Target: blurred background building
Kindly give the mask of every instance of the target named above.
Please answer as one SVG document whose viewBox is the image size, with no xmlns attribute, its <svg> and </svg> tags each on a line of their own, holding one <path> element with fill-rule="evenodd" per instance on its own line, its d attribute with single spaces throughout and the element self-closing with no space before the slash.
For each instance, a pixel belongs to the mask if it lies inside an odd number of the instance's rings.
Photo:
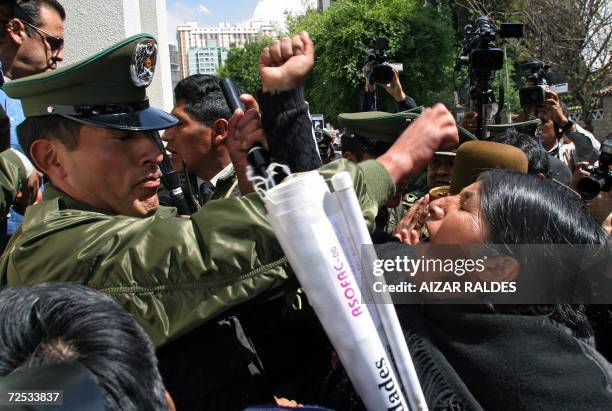
<svg viewBox="0 0 612 411">
<path fill-rule="evenodd" d="M 233 25 L 228 22 L 219 23 L 217 27 L 200 27 L 194 22 L 187 22 L 177 27 L 177 42 L 182 76 L 186 77 L 200 71 L 192 72 L 192 69 L 198 70 L 201 64 L 203 68 L 210 69 L 210 64 L 214 64 L 214 56 L 216 50 L 218 64 L 222 64 L 230 45 L 234 44 L 241 47 L 250 41 L 256 40 L 259 36 L 276 36 L 276 31 L 273 27 L 258 21 L 251 21 L 247 27 Z M 190 61 L 190 56 L 196 60 Z M 191 53 L 192 48 L 196 49 Z"/>
<path fill-rule="evenodd" d="M 180 66 L 180 59 L 177 46 L 173 44 L 169 44 L 169 48 L 170 66 L 172 86 L 173 90 L 176 85 L 182 78 Z"/>
</svg>

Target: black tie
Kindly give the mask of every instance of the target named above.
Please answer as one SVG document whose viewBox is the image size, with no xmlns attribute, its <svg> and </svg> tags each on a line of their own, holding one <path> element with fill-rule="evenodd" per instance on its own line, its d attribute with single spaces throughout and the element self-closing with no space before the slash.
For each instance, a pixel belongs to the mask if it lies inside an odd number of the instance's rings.
<svg viewBox="0 0 612 411">
<path fill-rule="evenodd" d="M 215 187 L 214 186 L 210 181 L 206 181 L 201 184 L 199 188 L 200 200 L 200 204 L 203 206 L 210 198 L 213 192 Z"/>
</svg>

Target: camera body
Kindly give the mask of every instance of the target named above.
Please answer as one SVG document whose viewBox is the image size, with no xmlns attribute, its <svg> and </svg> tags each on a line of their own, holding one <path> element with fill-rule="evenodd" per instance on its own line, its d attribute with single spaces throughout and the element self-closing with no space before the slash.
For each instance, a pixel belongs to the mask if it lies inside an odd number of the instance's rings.
<svg viewBox="0 0 612 411">
<path fill-rule="evenodd" d="M 599 164 L 598 168 L 591 165 L 585 168 L 591 175 L 580 180 L 577 187 L 577 190 L 584 200 L 590 200 L 594 198 L 602 191 L 609 192 L 612 187 L 612 170 L 610 170 L 610 166 L 612 163 L 612 139 L 608 137 L 602 144 L 601 152 L 599 160 Z"/>
<path fill-rule="evenodd" d="M 526 81 L 536 85 L 519 88 L 519 97 L 521 106 L 535 106 L 544 105 L 546 101 L 546 91 L 549 89 L 545 78 L 549 68 L 549 66 L 538 60 L 533 60 L 527 62 L 522 65 L 524 70 L 528 73 Z"/>
<path fill-rule="evenodd" d="M 368 50 L 366 62 L 373 63 L 372 70 L 369 75 L 368 81 L 372 84 L 376 83 L 381 84 L 390 84 L 393 80 L 393 69 L 394 65 L 389 64 L 386 52 L 389 46 L 389 40 L 385 37 L 380 37 L 376 39 L 374 48 Z M 401 67 L 395 67 L 401 72 Z"/>
<path fill-rule="evenodd" d="M 469 65 L 471 71 L 486 73 L 499 70 L 503 67 L 505 55 L 503 50 L 495 46 L 495 42 L 498 36 L 501 38 L 519 38 L 523 36 L 524 25 L 519 23 L 502 23 L 499 29 L 496 29 L 490 19 L 483 16 L 476 18 L 473 24 L 466 25 L 464 29 L 464 46 L 458 58 L 456 68 L 462 65 Z"/>
</svg>

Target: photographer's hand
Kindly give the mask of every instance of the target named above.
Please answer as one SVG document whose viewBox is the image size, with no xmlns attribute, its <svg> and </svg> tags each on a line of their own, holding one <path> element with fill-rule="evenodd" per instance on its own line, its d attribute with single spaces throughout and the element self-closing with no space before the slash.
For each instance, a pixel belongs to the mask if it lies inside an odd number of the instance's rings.
<svg viewBox="0 0 612 411">
<path fill-rule="evenodd" d="M 363 73 L 365 81 L 365 91 L 366 93 L 370 93 L 374 92 L 376 88 L 376 84 L 374 83 L 370 83 L 369 79 L 372 72 L 373 64 L 375 63 L 371 62 L 367 62 L 364 66 L 363 71 Z"/>
<path fill-rule="evenodd" d="M 574 171 L 572 180 L 570 184 L 570 187 L 575 190 L 576 190 L 579 182 L 582 178 L 591 176 L 591 173 L 589 172 L 585 169 L 589 164 L 589 162 L 583 161 L 577 163 Z"/>
<path fill-rule="evenodd" d="M 473 134 L 476 134 L 477 128 L 478 113 L 474 111 L 470 111 L 465 114 L 461 121 L 461 126 Z"/>
<path fill-rule="evenodd" d="M 260 75 L 262 82 L 262 92 L 280 92 L 290 90 L 300 86 L 308 72 L 311 70 L 314 64 L 314 45 L 307 32 L 303 32 L 299 35 L 296 35 L 290 38 L 285 36 L 281 40 L 273 39 L 268 47 L 264 48 L 260 56 L 259 63 Z"/>
<path fill-rule="evenodd" d="M 388 151 L 377 159 L 387 170 L 396 186 L 405 177 L 415 174 L 424 169 L 438 149 L 453 147 L 459 145 L 459 138 L 455 120 L 453 116 L 443 104 L 437 104 L 432 108 L 427 108 L 400 136 Z"/>
<path fill-rule="evenodd" d="M 546 103 L 548 114 L 548 118 L 553 121 L 560 126 L 562 126 L 568 122 L 568 118 L 563 112 L 558 95 L 554 92 L 550 91 L 546 91 Z M 573 131 L 575 129 L 575 125 L 573 125 L 569 131 Z"/>
<path fill-rule="evenodd" d="M 400 81 L 399 74 L 398 70 L 394 67 L 392 67 L 393 71 L 393 78 L 391 83 L 387 84 L 382 84 L 382 87 L 393 97 L 396 102 L 401 102 L 406 98 L 406 94 L 404 92 Z"/>
</svg>

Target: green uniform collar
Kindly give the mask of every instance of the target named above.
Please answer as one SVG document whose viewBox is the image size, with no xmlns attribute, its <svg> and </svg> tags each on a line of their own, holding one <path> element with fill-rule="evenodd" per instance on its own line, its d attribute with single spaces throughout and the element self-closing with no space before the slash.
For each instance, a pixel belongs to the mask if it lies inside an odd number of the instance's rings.
<svg viewBox="0 0 612 411">
<path fill-rule="evenodd" d="M 95 208 L 77 200 L 50 184 L 46 184 L 43 196 L 43 201 L 51 201 L 57 199 L 62 209 L 73 209 L 83 211 L 93 212 L 113 216 L 118 214 Z M 176 216 L 176 209 L 172 207 L 168 207 L 160 206 L 154 215 L 164 217 Z"/>
<path fill-rule="evenodd" d="M 71 209 L 94 212 L 104 214 L 111 215 L 115 214 L 104 210 L 99 209 L 92 207 L 73 198 L 59 189 L 50 184 L 46 184 L 45 189 L 43 195 L 43 200 L 48 201 L 56 199 L 59 199 L 61 204 L 62 208 Z"/>
</svg>

